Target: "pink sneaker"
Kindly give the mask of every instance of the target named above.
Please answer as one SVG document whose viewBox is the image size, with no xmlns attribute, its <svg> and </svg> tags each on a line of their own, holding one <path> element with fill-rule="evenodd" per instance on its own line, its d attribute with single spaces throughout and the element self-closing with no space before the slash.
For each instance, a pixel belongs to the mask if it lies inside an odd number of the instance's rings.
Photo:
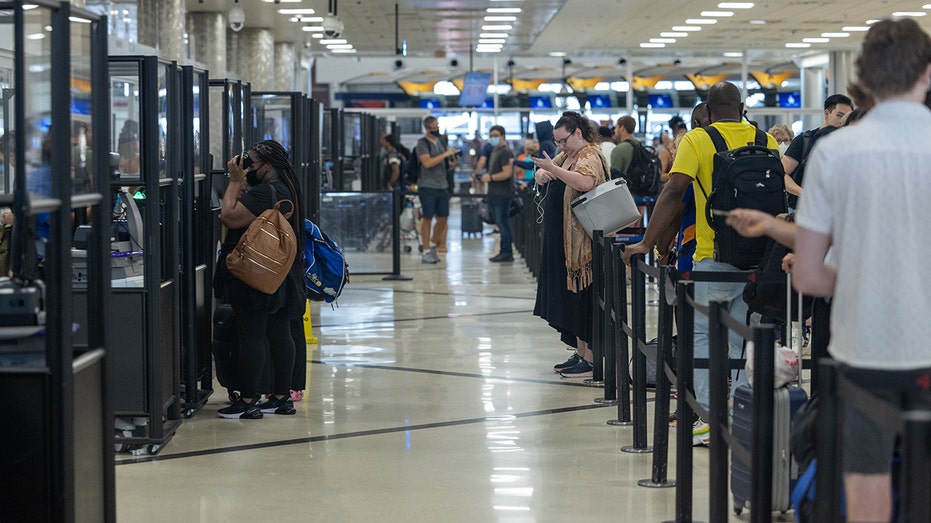
<svg viewBox="0 0 931 523">
<path fill-rule="evenodd" d="M 302 390 L 291 390 L 290 393 L 291 398 L 293 402 L 297 402 L 302 400 L 304 395 L 304 391 Z"/>
</svg>

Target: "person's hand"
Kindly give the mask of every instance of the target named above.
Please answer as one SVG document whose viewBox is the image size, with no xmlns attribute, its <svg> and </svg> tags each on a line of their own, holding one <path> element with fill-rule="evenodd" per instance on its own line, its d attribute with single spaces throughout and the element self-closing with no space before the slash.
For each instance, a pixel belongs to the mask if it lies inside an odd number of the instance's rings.
<svg viewBox="0 0 931 523">
<path fill-rule="evenodd" d="M 228 161 L 227 166 L 231 183 L 232 182 L 244 182 L 246 174 L 241 164 L 243 159 L 238 154 Z"/>
<path fill-rule="evenodd" d="M 761 237 L 767 235 L 774 219 L 772 215 L 758 210 L 746 209 L 735 209 L 731 211 L 726 219 L 726 224 L 732 227 L 741 235 L 745 237 Z"/>
<path fill-rule="evenodd" d="M 624 250 L 622 256 L 622 260 L 626 265 L 630 266 L 632 257 L 639 254 L 647 254 L 652 248 L 642 241 L 628 246 Z"/>
<path fill-rule="evenodd" d="M 531 157 L 531 158 L 538 169 L 542 169 L 548 171 L 552 173 L 556 167 L 556 165 L 544 150 L 541 157 Z"/>
<path fill-rule="evenodd" d="M 794 263 L 795 257 L 795 253 L 788 253 L 783 257 L 781 267 L 784 272 L 791 272 Z"/>
<path fill-rule="evenodd" d="M 539 185 L 544 185 L 550 181 L 554 180 L 555 176 L 550 173 L 550 172 L 543 169 L 536 169 L 534 173 L 535 182 Z"/>
</svg>

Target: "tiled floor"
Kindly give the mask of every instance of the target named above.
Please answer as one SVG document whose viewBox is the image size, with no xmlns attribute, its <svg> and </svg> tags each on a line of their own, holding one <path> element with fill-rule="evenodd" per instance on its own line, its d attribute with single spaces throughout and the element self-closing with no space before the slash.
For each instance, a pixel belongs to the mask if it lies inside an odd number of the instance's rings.
<svg viewBox="0 0 931 523">
<path fill-rule="evenodd" d="M 308 347 L 309 388 L 296 416 L 269 416 L 257 421 L 224 420 L 214 417 L 227 398 L 219 387 L 206 407 L 182 425 L 174 438 L 155 457 L 118 455 L 117 478 L 118 519 L 124 522 L 422 522 L 529 522 L 572 521 L 658 522 L 675 519 L 675 488 L 641 488 L 636 481 L 650 477 L 653 455 L 621 453 L 618 448 L 632 443 L 632 428 L 607 425 L 617 412 L 593 402 L 604 391 L 552 373 L 552 366 L 569 355 L 552 329 L 532 315 L 535 282 L 521 261 L 496 265 L 486 260 L 496 252 L 497 236 L 461 239 L 454 209 L 449 236 L 449 251 L 438 265 L 422 265 L 417 253 L 403 255 L 402 273 L 411 281 L 383 281 L 380 276 L 353 276 L 336 309 L 315 306 L 314 329 L 320 345 Z M 695 449 L 694 519 L 707 521 L 707 449 Z M 670 480 L 675 476 L 674 441 L 669 464 Z"/>
</svg>

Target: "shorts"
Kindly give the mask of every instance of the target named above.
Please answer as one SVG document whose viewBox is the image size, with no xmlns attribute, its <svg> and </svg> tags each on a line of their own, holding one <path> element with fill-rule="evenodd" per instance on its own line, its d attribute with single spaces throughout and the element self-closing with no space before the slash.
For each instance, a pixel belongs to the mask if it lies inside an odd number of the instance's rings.
<svg viewBox="0 0 931 523">
<path fill-rule="evenodd" d="M 450 208 L 449 206 L 450 196 L 447 189 L 441 189 L 427 188 L 419 187 L 418 194 L 421 205 L 422 217 L 429 220 L 435 216 L 440 217 L 448 217 Z"/>
</svg>

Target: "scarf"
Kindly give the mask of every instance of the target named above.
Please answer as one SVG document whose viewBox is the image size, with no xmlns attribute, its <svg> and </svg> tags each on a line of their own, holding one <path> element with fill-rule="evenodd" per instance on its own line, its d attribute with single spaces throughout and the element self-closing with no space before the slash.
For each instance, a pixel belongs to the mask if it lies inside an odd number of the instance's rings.
<svg viewBox="0 0 931 523">
<path fill-rule="evenodd" d="M 571 202 L 583 193 L 566 184 L 564 196 L 564 244 L 567 273 L 567 288 L 572 292 L 577 293 L 588 287 L 592 282 L 593 275 L 592 268 L 592 241 L 571 209 Z M 569 170 L 587 176 L 592 176 L 595 180 L 595 188 L 606 181 L 608 172 L 607 163 L 602 153 L 599 145 L 588 144 L 577 153 Z M 560 152 L 553 161 L 558 166 L 562 167 L 570 158 L 565 152 Z"/>
</svg>

